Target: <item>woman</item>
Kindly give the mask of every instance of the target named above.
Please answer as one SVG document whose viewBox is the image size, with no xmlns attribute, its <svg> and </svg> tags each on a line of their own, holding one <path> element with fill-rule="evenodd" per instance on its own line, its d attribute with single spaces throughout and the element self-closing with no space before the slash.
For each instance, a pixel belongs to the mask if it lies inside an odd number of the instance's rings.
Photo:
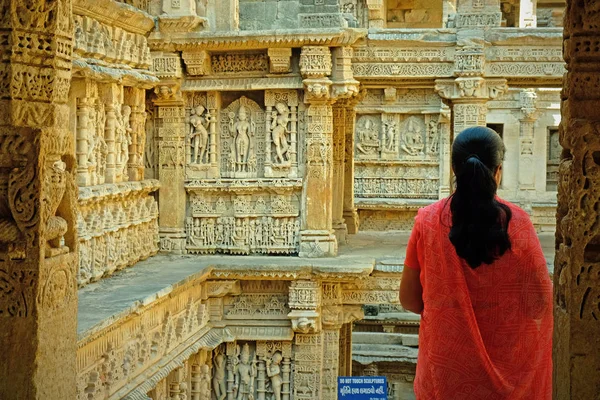
<svg viewBox="0 0 600 400">
<path fill-rule="evenodd" d="M 408 310 L 421 314 L 420 343 L 414 387 L 417 399 L 455 399 L 534 400 L 551 398 L 552 288 L 544 256 L 534 228 L 527 214 L 518 207 L 498 198 L 495 193 L 500 180 L 505 149 L 501 138 L 490 128 L 477 127 L 464 130 L 455 139 L 452 150 L 452 162 L 456 180 L 456 189 L 452 196 L 419 210 L 408 245 L 400 293 L 402 305 Z"/>
</svg>

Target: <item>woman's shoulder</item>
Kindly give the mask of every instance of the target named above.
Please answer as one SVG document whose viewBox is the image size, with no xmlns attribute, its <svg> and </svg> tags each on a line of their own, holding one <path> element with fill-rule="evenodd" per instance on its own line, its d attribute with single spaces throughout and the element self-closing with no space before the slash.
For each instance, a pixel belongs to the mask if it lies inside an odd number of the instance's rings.
<svg viewBox="0 0 600 400">
<path fill-rule="evenodd" d="M 437 217 L 443 212 L 447 209 L 448 211 L 450 206 L 449 201 L 450 198 L 444 198 L 426 206 L 422 207 L 418 210 L 418 218 L 424 219 L 433 217 Z"/>
</svg>

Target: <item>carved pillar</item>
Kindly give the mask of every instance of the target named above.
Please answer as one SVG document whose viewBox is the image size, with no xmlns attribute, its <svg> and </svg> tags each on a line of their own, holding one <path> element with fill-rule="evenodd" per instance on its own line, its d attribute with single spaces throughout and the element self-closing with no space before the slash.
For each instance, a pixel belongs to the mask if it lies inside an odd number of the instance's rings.
<svg viewBox="0 0 600 400">
<path fill-rule="evenodd" d="M 451 192 L 451 176 L 452 172 L 451 157 L 451 128 L 450 124 L 451 120 L 450 109 L 446 106 L 444 104 L 440 112 L 439 127 L 439 141 L 440 149 L 439 153 L 440 161 L 439 159 L 440 172 L 439 197 L 440 199 L 448 197 Z"/>
<path fill-rule="evenodd" d="M 339 350 L 340 330 L 341 326 L 336 325 L 334 326 L 324 326 L 323 335 L 323 364 L 321 392 L 321 400 L 337 400 L 337 378 L 339 375 Z"/>
<path fill-rule="evenodd" d="M 452 132 L 451 137 L 455 137 L 463 130 L 470 127 L 486 125 L 487 107 L 487 101 L 496 97 L 508 89 L 506 83 L 506 79 L 485 79 L 481 77 L 461 77 L 454 79 L 437 79 L 435 89 L 442 98 L 448 101 L 452 111 Z"/>
<path fill-rule="evenodd" d="M 0 363 L 0 399 L 76 399 L 77 257 L 77 243 L 74 225 L 77 195 L 75 181 L 75 134 L 69 130 L 69 109 L 67 103 L 71 79 L 72 18 L 70 0 L 38 1 L 33 5 L 17 0 L 3 1 L 1 23 L 4 40 L 0 41 L 4 71 L 0 76 L 0 87 L 4 88 L 0 102 L 0 153 L 0 296 L 0 351 L 4 360 Z"/>
<path fill-rule="evenodd" d="M 354 145 L 355 132 L 356 112 L 355 107 L 363 96 L 359 96 L 351 100 L 346 100 L 345 122 L 344 126 L 345 130 L 345 149 L 344 172 L 344 186 L 343 209 L 343 217 L 349 234 L 354 234 L 358 233 L 359 225 L 359 217 L 354 202 L 354 153 L 355 143 Z M 364 90 L 362 93 L 366 93 Z"/>
<path fill-rule="evenodd" d="M 368 13 L 369 28 L 385 28 L 385 7 L 384 0 L 366 0 L 366 5 Z"/>
<path fill-rule="evenodd" d="M 333 227 L 338 244 L 346 244 L 348 230 L 343 216 L 344 208 L 345 173 L 344 169 L 346 132 L 345 126 L 346 118 L 345 114 L 346 110 L 344 104 L 336 104 L 333 109 L 333 124 L 334 128 L 333 133 Z"/>
<path fill-rule="evenodd" d="M 92 149 L 95 132 L 90 120 L 92 115 L 95 111 L 94 106 L 96 101 L 87 97 L 77 98 L 77 110 L 76 114 L 77 118 L 76 135 L 77 175 L 77 184 L 80 186 L 87 186 L 91 185 L 92 179 L 90 168 L 90 164 L 89 153 Z"/>
<path fill-rule="evenodd" d="M 339 376 L 352 376 L 352 321 L 343 325 L 340 331 L 340 340 L 339 345 L 340 349 L 339 364 L 339 370 L 338 372 Z"/>
<path fill-rule="evenodd" d="M 472 1 L 459 1 L 458 3 L 455 23 L 457 28 L 462 31 L 474 31 L 470 37 L 483 37 L 483 32 L 476 32 L 493 27 L 498 27 L 501 25 L 502 15 L 500 8 L 500 0 L 474 0 Z"/>
<path fill-rule="evenodd" d="M 128 174 L 128 180 L 133 181 L 138 181 L 144 179 L 144 162 L 143 158 L 145 146 L 146 133 L 145 130 L 146 117 L 145 106 L 145 90 L 141 88 L 131 87 L 126 87 L 124 94 L 125 104 L 131 108 L 130 125 L 131 131 L 127 133 L 130 135 L 129 156 L 127 168 Z"/>
<path fill-rule="evenodd" d="M 332 66 L 330 48 L 323 46 L 307 46 L 302 48 L 300 64 L 301 72 L 304 78 L 305 93 L 304 100 L 308 106 L 306 112 L 307 133 L 304 141 L 306 148 L 306 158 L 305 175 L 302 198 L 304 202 L 301 226 L 299 256 L 304 257 L 314 257 L 335 256 L 337 252 L 337 242 L 332 227 L 332 136 L 333 130 L 332 101 L 330 95 L 331 80 L 327 77 L 331 72 Z"/>
<path fill-rule="evenodd" d="M 598 134 L 600 101 L 598 96 L 600 76 L 600 52 L 590 44 L 600 41 L 600 34 L 597 27 L 600 22 L 600 14 L 576 1 L 569 0 L 565 11 L 564 30 L 564 53 L 568 71 L 563 82 L 562 101 L 562 120 L 559 128 L 560 142 L 563 148 L 559 172 L 559 178 L 554 289 L 555 306 L 554 315 L 554 399 L 580 399 L 595 398 L 600 392 L 600 353 L 597 348 L 600 335 L 600 312 L 598 300 L 600 293 L 600 281 L 598 277 L 600 270 L 600 229 L 598 203 L 600 188 L 600 143 Z"/>
<path fill-rule="evenodd" d="M 162 81 L 155 90 L 156 98 L 154 102 L 156 110 L 155 125 L 158 156 L 158 176 L 161 186 L 159 193 L 159 221 L 160 251 L 180 254 L 185 252 L 185 219 L 186 193 L 184 188 L 185 174 L 184 168 L 185 160 L 185 138 L 187 129 L 186 124 L 184 101 L 180 92 L 181 62 L 177 54 L 165 53 L 153 54 L 154 71 Z"/>
<path fill-rule="evenodd" d="M 211 167 L 210 168 L 210 176 L 219 177 L 219 158 L 217 152 L 217 125 L 219 120 L 218 113 L 221 106 L 221 97 L 219 92 L 207 92 L 207 103 L 209 123 L 209 159 Z"/>
<path fill-rule="evenodd" d="M 100 91 L 105 113 L 105 119 L 104 136 L 107 147 L 105 181 L 107 183 L 116 183 L 120 181 L 120 175 L 118 170 L 117 157 L 117 143 L 116 139 L 117 131 L 118 118 L 123 100 L 123 89 L 119 84 L 113 83 L 108 84 L 101 84 Z"/>
<path fill-rule="evenodd" d="M 520 124 L 519 147 L 520 154 L 519 159 L 518 173 L 519 195 L 530 208 L 530 202 L 534 199 L 530 196 L 534 195 L 535 189 L 535 171 L 534 134 L 535 122 L 538 116 L 536 105 L 536 100 L 537 96 L 534 89 L 527 89 L 520 92 L 521 111 L 519 120 Z"/>
</svg>

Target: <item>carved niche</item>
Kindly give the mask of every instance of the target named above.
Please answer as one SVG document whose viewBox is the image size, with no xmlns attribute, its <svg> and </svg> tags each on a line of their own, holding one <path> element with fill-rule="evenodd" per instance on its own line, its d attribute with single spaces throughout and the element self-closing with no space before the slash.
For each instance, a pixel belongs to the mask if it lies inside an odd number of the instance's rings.
<svg viewBox="0 0 600 400">
<path fill-rule="evenodd" d="M 287 177 L 294 178 L 298 177 L 298 110 L 299 104 L 297 91 L 274 91 L 266 90 L 265 95 L 266 118 L 265 159 L 265 171 L 264 173 L 266 177 Z"/>
<path fill-rule="evenodd" d="M 293 375 L 292 366 L 293 360 L 292 343 L 285 341 L 261 341 L 251 342 L 237 341 L 219 346 L 213 352 L 213 399 L 223 400 L 231 393 L 236 400 L 266 399 L 279 400 L 290 400 L 292 396 L 292 389 Z M 231 383 L 233 383 L 233 394 L 231 390 Z"/>
<path fill-rule="evenodd" d="M 263 175 L 265 159 L 265 131 L 266 125 L 265 113 L 256 102 L 243 96 L 231 104 L 221 112 L 220 140 L 221 144 L 220 154 L 221 158 L 221 176 L 231 178 L 255 178 Z"/>
<path fill-rule="evenodd" d="M 433 199 L 438 197 L 439 175 L 440 129 L 439 114 L 415 114 L 385 113 L 383 114 L 367 114 L 357 115 L 355 138 L 356 145 L 355 158 L 355 196 L 359 198 L 400 198 Z"/>
</svg>

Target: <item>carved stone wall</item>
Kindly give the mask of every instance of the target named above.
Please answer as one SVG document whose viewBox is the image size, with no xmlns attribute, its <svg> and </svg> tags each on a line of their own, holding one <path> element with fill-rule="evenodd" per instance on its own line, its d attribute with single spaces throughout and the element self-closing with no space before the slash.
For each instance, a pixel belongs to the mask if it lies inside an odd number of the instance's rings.
<svg viewBox="0 0 600 400">
<path fill-rule="evenodd" d="M 182 398 L 202 399 L 224 398 L 257 399 L 336 399 L 336 378 L 340 370 L 351 373 L 348 356 L 352 340 L 348 333 L 349 323 L 363 316 L 360 304 L 398 302 L 399 278 L 364 276 L 360 282 L 352 283 L 346 280 L 324 281 L 304 275 L 305 280 L 292 270 L 274 270 L 268 273 L 258 273 L 259 280 L 239 280 L 240 271 L 217 268 L 212 274 L 180 285 L 169 294 L 138 308 L 135 316 L 116 319 L 108 326 L 86 332 L 78 345 L 78 399 L 108 399 L 148 397 L 155 399 Z"/>
<path fill-rule="evenodd" d="M 299 102 L 298 92 L 293 90 L 267 90 L 263 92 L 247 92 L 248 97 L 238 93 L 193 92 L 186 96 L 189 130 L 186 134 L 185 174 L 188 205 L 185 229 L 187 237 L 186 248 L 189 253 L 274 254 L 294 254 L 298 252 L 300 226 L 302 178 L 302 155 L 299 151 L 300 139 L 304 130 L 304 105 Z"/>
<path fill-rule="evenodd" d="M 78 285 L 83 286 L 157 253 L 158 247 L 158 207 L 152 193 L 158 189 L 158 181 L 144 180 L 147 153 L 146 148 L 153 146 L 153 140 L 146 146 L 147 132 L 146 89 L 151 88 L 157 81 L 150 71 L 151 59 L 146 37 L 148 17 L 128 10 L 131 20 L 125 25 L 120 18 L 118 5 L 109 2 L 108 8 L 92 15 L 91 10 L 97 9 L 96 4 L 85 5 L 85 1 L 77 4 L 74 17 L 76 70 L 69 96 L 69 104 L 71 109 L 70 124 L 76 141 L 77 179 L 79 198 L 77 225 L 79 240 L 79 262 Z"/>
</svg>

